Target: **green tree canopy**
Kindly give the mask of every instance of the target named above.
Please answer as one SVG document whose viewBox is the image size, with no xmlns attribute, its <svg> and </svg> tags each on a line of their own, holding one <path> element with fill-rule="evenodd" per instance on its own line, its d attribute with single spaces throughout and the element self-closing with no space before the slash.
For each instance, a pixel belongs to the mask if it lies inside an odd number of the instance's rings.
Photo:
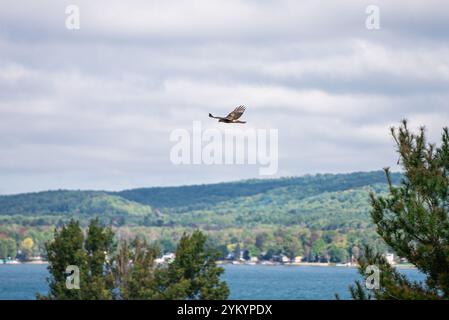
<svg viewBox="0 0 449 320">
<path fill-rule="evenodd" d="M 38 299 L 62 299 L 66 300 L 77 299 L 91 300 L 100 299 L 104 300 L 111 299 L 226 299 L 229 294 L 229 290 L 225 282 L 219 280 L 224 269 L 215 265 L 219 253 L 206 245 L 207 237 L 198 230 L 189 235 L 184 234 L 178 245 L 174 261 L 161 265 L 156 264 L 156 259 L 160 254 L 159 246 L 146 244 L 147 242 L 137 237 L 131 244 L 124 240 L 119 247 L 118 253 L 114 254 L 114 235 L 111 229 L 101 226 L 97 218 L 90 222 L 85 235 L 78 222 L 73 220 L 55 231 L 54 240 L 46 244 L 49 263 L 49 293 L 45 296 L 38 295 Z M 67 276 L 66 271 L 68 266 L 76 266 L 79 270 L 79 289 L 67 288 L 66 282 Z"/>
<path fill-rule="evenodd" d="M 366 292 L 361 284 L 357 283 L 351 290 L 353 297 L 357 299 L 375 298 L 380 299 L 449 299 L 449 223 L 448 219 L 449 203 L 449 132 L 447 128 L 443 130 L 441 146 L 437 147 L 427 143 L 424 127 L 416 134 L 410 132 L 405 120 L 399 129 L 392 129 L 392 133 L 397 145 L 397 150 L 400 156 L 399 162 L 404 169 L 404 177 L 400 186 L 392 185 L 389 169 L 384 169 L 390 186 L 388 196 L 381 196 L 371 195 L 371 201 L 372 209 L 371 216 L 377 228 L 377 232 L 392 249 L 401 257 L 405 258 L 419 269 L 426 276 L 425 283 L 416 283 L 410 281 L 388 264 L 382 255 L 374 252 L 370 248 L 366 248 L 364 254 L 359 260 L 361 274 L 365 276 L 365 270 L 370 265 L 376 265 L 380 270 L 380 288 L 371 292 Z"/>
<path fill-rule="evenodd" d="M 100 299 L 112 299 L 113 284 L 110 277 L 105 276 L 105 272 L 108 268 L 107 254 L 111 252 L 113 241 L 111 230 L 100 226 L 98 219 L 93 219 L 89 225 L 86 238 L 78 221 L 71 220 L 65 227 L 65 225 L 59 230 L 55 230 L 54 240 L 46 244 L 47 255 L 49 262 L 48 268 L 50 273 L 49 282 L 49 292 L 47 296 L 37 296 L 42 299 L 70 300 L 75 299 L 91 300 Z M 67 276 L 66 271 L 68 266 L 75 266 L 79 268 L 80 275 L 79 279 L 80 289 L 68 289 L 66 285 L 66 280 Z"/>
<path fill-rule="evenodd" d="M 13 259 L 16 257 L 17 253 L 17 249 L 16 242 L 12 239 L 9 238 L 5 239 L 0 239 L 0 259 L 5 259 L 5 260 L 10 258 Z"/>
<path fill-rule="evenodd" d="M 122 242 L 119 252 L 114 260 L 113 272 L 116 285 L 118 289 L 116 299 L 133 300 L 156 299 L 159 293 L 159 287 L 156 278 L 157 268 L 155 260 L 161 252 L 156 245 L 150 245 L 144 240 L 137 238 L 130 244 L 126 241 Z"/>
<path fill-rule="evenodd" d="M 161 274 L 159 278 L 160 283 L 164 289 L 161 298 L 168 299 L 202 299 L 210 300 L 217 299 L 226 299 L 230 293 L 226 283 L 220 279 L 220 275 L 224 272 L 224 269 L 216 265 L 216 260 L 220 253 L 206 246 L 206 236 L 201 232 L 197 230 L 190 235 L 184 234 L 179 243 L 176 252 L 176 258 Z"/>
</svg>

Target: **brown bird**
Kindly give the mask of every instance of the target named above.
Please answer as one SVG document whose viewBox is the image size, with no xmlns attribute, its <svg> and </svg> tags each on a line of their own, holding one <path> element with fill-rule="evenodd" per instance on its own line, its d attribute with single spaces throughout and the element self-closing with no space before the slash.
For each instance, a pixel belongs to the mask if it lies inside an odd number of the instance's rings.
<svg viewBox="0 0 449 320">
<path fill-rule="evenodd" d="M 236 108 L 230 113 L 225 117 L 219 117 L 213 116 L 210 112 L 209 115 L 210 118 L 219 119 L 219 121 L 217 122 L 232 123 L 241 123 L 243 124 L 247 122 L 238 120 L 243 114 L 244 113 L 246 108 L 243 105 Z"/>
</svg>

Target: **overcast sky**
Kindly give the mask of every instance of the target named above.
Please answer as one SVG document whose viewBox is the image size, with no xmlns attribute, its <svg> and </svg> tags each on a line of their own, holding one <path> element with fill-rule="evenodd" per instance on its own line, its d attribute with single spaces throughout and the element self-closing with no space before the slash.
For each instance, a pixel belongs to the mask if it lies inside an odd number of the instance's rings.
<svg viewBox="0 0 449 320">
<path fill-rule="evenodd" d="M 247 128 L 279 130 L 279 176 L 375 170 L 395 165 L 397 159 L 388 128 L 406 117 L 414 128 L 425 125 L 432 140 L 439 139 L 442 127 L 449 124 L 449 2 L 445 0 L 361 1 L 254 1 L 110 1 L 35 1 L 2 0 L 0 7 L 0 194 L 56 189 L 97 189 L 118 190 L 126 188 L 218 182 L 260 177 L 257 166 L 192 166 L 175 166 L 170 161 L 170 131 L 179 128 L 191 129 L 193 120 L 202 120 L 205 128 L 213 128 L 220 125 L 207 117 L 208 112 L 224 115 L 239 104 L 247 105 Z M 67 30 L 65 7 L 74 3 L 80 8 L 80 30 Z M 368 30 L 365 25 L 367 7 L 370 3 L 380 7 L 380 30 Z"/>
</svg>

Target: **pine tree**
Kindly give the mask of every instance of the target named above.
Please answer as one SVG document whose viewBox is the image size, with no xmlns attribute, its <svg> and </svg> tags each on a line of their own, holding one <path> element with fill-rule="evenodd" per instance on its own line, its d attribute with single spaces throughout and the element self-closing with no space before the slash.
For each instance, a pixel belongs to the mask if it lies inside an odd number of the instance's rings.
<svg viewBox="0 0 449 320">
<path fill-rule="evenodd" d="M 426 140 L 425 129 L 421 127 L 418 134 L 411 133 L 405 120 L 398 129 L 392 128 L 391 133 L 397 145 L 397 150 L 400 156 L 399 162 L 404 170 L 404 176 L 400 186 L 392 185 L 389 168 L 385 169 L 387 179 L 389 183 L 389 196 L 377 196 L 371 193 L 371 201 L 372 207 L 371 216 L 377 228 L 377 232 L 390 247 L 401 257 L 405 258 L 426 276 L 424 283 L 411 282 L 407 278 L 392 267 L 381 254 L 373 252 L 370 248 L 365 248 L 365 252 L 359 260 L 360 267 L 359 272 L 366 278 L 365 271 L 369 265 L 376 265 L 380 271 L 380 288 L 369 292 L 364 287 L 359 281 L 351 289 L 351 293 L 354 299 L 449 299 L 449 293 L 449 179 L 448 175 L 449 165 L 449 132 L 447 128 L 443 130 L 441 146 L 437 147 L 432 144 L 428 144 Z"/>
<path fill-rule="evenodd" d="M 88 283 L 85 289 L 86 294 L 84 299 L 97 300 L 108 300 L 114 298 L 112 293 L 114 288 L 113 278 L 111 272 L 111 268 L 110 257 L 107 255 L 111 255 L 114 249 L 114 235 L 111 229 L 101 226 L 98 218 L 91 220 L 91 221 L 88 227 L 85 243 L 85 248 L 87 257 Z"/>
<path fill-rule="evenodd" d="M 155 299 L 158 294 L 158 286 L 156 280 L 156 276 L 157 268 L 154 260 L 159 256 L 160 252 L 159 247 L 152 245 L 148 245 L 147 242 L 137 237 L 130 246 L 126 240 L 122 242 L 119 252 L 115 258 L 114 263 L 113 271 L 118 292 L 117 299 L 130 300 Z"/>
<path fill-rule="evenodd" d="M 176 251 L 176 258 L 166 269 L 162 269 L 158 274 L 158 281 L 159 285 L 163 290 L 158 298 L 165 299 L 186 299 L 215 300 L 226 299 L 230 293 L 226 282 L 220 280 L 220 276 L 225 270 L 215 264 L 220 253 L 206 245 L 207 237 L 201 232 L 197 230 L 193 232 L 190 236 L 185 234 L 181 238 Z"/>
<path fill-rule="evenodd" d="M 218 253 L 206 245 L 206 236 L 199 231 L 195 231 L 191 236 L 185 234 L 181 239 L 176 251 L 176 257 L 174 261 L 164 266 L 156 265 L 156 259 L 160 254 L 159 247 L 151 245 L 137 237 L 130 245 L 126 241 L 122 242 L 117 254 L 112 255 L 114 250 L 113 233 L 111 229 L 102 227 L 97 218 L 90 222 L 85 236 L 79 222 L 72 220 L 67 224 L 55 230 L 54 240 L 46 244 L 50 275 L 48 279 L 49 285 L 49 294 L 44 296 L 38 294 L 37 299 L 70 300 L 145 299 L 226 299 L 229 294 L 229 290 L 225 282 L 220 281 L 220 276 L 224 270 L 216 265 Z M 67 267 L 74 265 L 79 268 L 79 289 L 69 289 L 66 285 L 67 276 L 66 271 Z"/>
<path fill-rule="evenodd" d="M 111 299 L 113 286 L 112 278 L 108 275 L 107 268 L 108 270 L 107 254 L 111 252 L 113 235 L 111 230 L 100 226 L 98 219 L 91 221 L 87 231 L 87 237 L 85 237 L 81 228 L 79 222 L 72 220 L 54 233 L 54 240 L 46 244 L 46 249 L 49 262 L 48 268 L 50 275 L 48 279 L 49 285 L 49 292 L 47 296 L 38 295 L 37 299 L 67 300 L 86 299 L 84 300 L 105 299 Z M 67 288 L 66 283 L 67 276 L 66 272 L 67 266 L 75 266 L 79 268 L 79 289 L 71 289 Z"/>
</svg>

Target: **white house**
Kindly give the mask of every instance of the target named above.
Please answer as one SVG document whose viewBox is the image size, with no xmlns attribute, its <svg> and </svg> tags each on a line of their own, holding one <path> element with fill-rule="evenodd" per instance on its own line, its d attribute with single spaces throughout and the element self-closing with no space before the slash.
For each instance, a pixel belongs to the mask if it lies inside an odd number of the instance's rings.
<svg viewBox="0 0 449 320">
<path fill-rule="evenodd" d="M 167 253 L 169 254 L 164 254 L 162 257 L 155 259 L 155 262 L 159 264 L 160 263 L 172 263 L 175 258 L 175 254 L 173 253 Z"/>
<path fill-rule="evenodd" d="M 393 264 L 395 263 L 394 260 L 394 254 L 392 253 L 386 253 L 385 257 L 386 259 L 389 264 Z"/>
</svg>

